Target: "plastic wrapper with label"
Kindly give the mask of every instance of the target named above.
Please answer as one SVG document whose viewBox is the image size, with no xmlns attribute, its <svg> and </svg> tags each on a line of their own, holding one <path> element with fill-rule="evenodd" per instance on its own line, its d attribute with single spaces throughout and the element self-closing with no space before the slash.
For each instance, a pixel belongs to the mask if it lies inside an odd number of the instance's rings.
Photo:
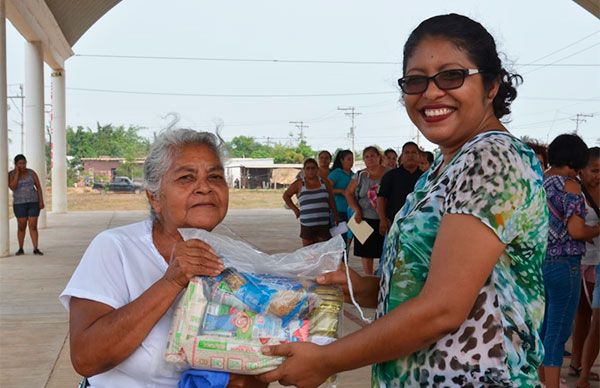
<svg viewBox="0 0 600 388">
<path fill-rule="evenodd" d="M 317 275 L 338 270 L 344 251 L 344 241 L 339 235 L 326 242 L 315 244 L 290 253 L 270 255 L 258 251 L 247 244 L 224 236 L 197 229 L 179 229 L 185 240 L 197 238 L 211 245 L 227 268 L 217 277 L 196 277 L 192 279 L 177 305 L 171 329 L 165 358 L 169 362 L 178 364 L 182 369 L 190 368 L 231 372 L 241 374 L 259 374 L 274 369 L 283 362 L 283 358 L 262 355 L 261 346 L 290 342 L 311 342 L 322 345 L 330 343 L 340 336 L 343 302 L 343 295 L 338 288 L 318 285 L 314 281 Z"/>
</svg>

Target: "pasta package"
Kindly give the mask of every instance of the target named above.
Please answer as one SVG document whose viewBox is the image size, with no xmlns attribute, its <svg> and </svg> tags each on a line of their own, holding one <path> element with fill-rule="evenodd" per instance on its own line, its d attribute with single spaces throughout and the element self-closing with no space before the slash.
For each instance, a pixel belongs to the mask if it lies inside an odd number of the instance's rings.
<svg viewBox="0 0 600 388">
<path fill-rule="evenodd" d="M 313 280 L 317 275 L 337 269 L 344 249 L 343 239 L 334 251 L 330 242 L 318 244 L 309 250 L 303 248 L 307 255 L 295 253 L 291 257 L 296 258 L 305 256 L 313 265 L 316 256 L 325 255 L 327 263 L 309 275 L 298 261 L 292 266 L 267 266 L 269 273 L 248 271 L 248 262 L 244 263 L 242 272 L 236 264 L 240 259 L 231 260 L 231 252 L 210 240 L 203 232 L 202 239 L 213 247 L 227 267 L 221 274 L 215 277 L 196 277 L 192 279 L 176 307 L 165 355 L 167 361 L 179 365 L 182 369 L 189 368 L 231 372 L 241 374 L 260 374 L 274 369 L 284 361 L 282 357 L 264 356 L 260 350 L 262 346 L 293 342 L 312 342 L 323 346 L 339 338 L 343 305 L 343 296 L 339 287 L 319 286 Z M 264 269 L 266 264 L 262 260 L 257 269 Z M 223 243 L 224 236 L 218 236 L 219 244 Z M 294 274 L 294 265 L 302 272 Z M 338 256 L 337 260 L 331 260 L 334 255 Z"/>
</svg>

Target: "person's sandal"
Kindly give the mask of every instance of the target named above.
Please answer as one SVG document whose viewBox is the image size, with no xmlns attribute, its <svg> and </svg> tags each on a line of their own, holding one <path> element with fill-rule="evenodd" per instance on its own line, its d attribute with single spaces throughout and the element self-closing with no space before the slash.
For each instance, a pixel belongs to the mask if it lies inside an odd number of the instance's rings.
<svg viewBox="0 0 600 388">
<path fill-rule="evenodd" d="M 33 251 L 34 256 L 35 255 L 39 255 L 42 256 L 45 254 L 42 252 L 37 248 L 36 247 Z"/>
<path fill-rule="evenodd" d="M 579 367 L 576 367 L 570 364 L 569 363 L 568 370 L 568 375 L 572 377 L 576 377 L 580 376 L 581 370 L 583 368 Z"/>
<path fill-rule="evenodd" d="M 17 252 L 16 251 L 15 256 L 25 255 L 24 254 L 24 252 L 23 248 L 19 248 Z"/>
</svg>

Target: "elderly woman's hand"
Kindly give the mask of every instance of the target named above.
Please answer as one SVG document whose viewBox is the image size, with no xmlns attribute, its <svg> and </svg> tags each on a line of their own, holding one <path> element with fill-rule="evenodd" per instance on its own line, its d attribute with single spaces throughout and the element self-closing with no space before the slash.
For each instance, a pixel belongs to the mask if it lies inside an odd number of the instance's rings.
<svg viewBox="0 0 600 388">
<path fill-rule="evenodd" d="M 175 243 L 168 268 L 164 276 L 167 281 L 181 288 L 186 288 L 192 277 L 205 275 L 208 276 L 215 276 L 221 273 L 225 267 L 210 245 L 202 241 L 195 239 Z"/>
</svg>

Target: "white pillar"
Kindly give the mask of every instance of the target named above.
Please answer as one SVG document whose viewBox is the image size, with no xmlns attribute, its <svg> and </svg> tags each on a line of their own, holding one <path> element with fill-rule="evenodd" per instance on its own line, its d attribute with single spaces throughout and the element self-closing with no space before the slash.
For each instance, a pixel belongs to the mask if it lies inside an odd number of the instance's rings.
<svg viewBox="0 0 600 388">
<path fill-rule="evenodd" d="M 6 27 L 5 0 L 0 0 L 0 257 L 5 257 L 9 255 L 9 239 L 8 192 L 8 136 L 7 113 L 7 82 L 6 59 Z"/>
<path fill-rule="evenodd" d="M 43 190 L 44 202 L 46 202 L 45 197 L 46 177 L 44 111 L 44 82 L 42 48 L 40 42 L 25 42 L 25 49 L 25 110 L 24 114 L 25 146 L 24 154 L 27 159 L 28 168 L 32 169 L 37 173 Z M 40 214 L 38 221 L 38 227 L 42 228 L 46 227 L 46 210 L 44 209 Z"/>
<path fill-rule="evenodd" d="M 51 146 L 52 160 L 51 170 L 52 176 L 52 211 L 56 213 L 62 213 L 67 212 L 67 176 L 66 153 L 66 128 L 65 105 L 65 72 L 63 68 L 52 73 L 52 90 L 51 94 L 52 106 L 51 126 L 52 134 L 52 142 Z"/>
</svg>

